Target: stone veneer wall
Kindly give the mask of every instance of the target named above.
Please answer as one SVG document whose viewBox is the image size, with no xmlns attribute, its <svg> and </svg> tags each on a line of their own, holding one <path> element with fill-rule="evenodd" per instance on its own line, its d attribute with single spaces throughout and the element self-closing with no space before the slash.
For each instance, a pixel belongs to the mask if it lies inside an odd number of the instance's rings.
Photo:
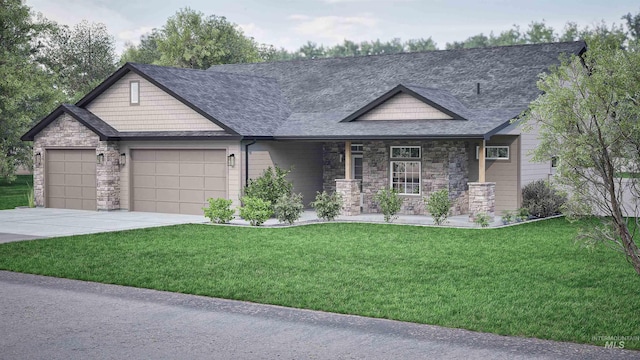
<svg viewBox="0 0 640 360">
<path fill-rule="evenodd" d="M 100 141 L 99 136 L 90 130 L 67 114 L 63 114 L 51 123 L 36 136 L 33 145 L 33 153 L 41 153 L 41 162 L 39 166 L 34 163 L 34 189 L 36 206 L 45 206 L 45 177 L 46 149 L 51 148 L 96 148 L 96 154 L 101 153 L 105 155 L 105 163 L 96 165 L 97 210 L 112 210 L 120 208 L 119 178 L 119 157 L 118 144 L 114 142 L 106 142 Z"/>
<path fill-rule="evenodd" d="M 439 140 L 435 141 L 363 141 L 363 213 L 379 213 L 380 211 L 373 199 L 378 190 L 389 187 L 390 177 L 390 161 L 389 156 L 390 146 L 421 146 L 421 160 L 422 186 L 420 195 L 403 195 L 402 214 L 426 214 L 424 197 L 428 197 L 431 192 L 442 189 L 448 189 L 453 202 L 452 211 L 453 215 L 465 214 L 469 212 L 467 187 L 468 175 L 468 143 L 460 140 Z M 344 162 L 339 163 L 339 154 L 344 151 L 344 143 L 325 143 L 323 155 L 324 167 L 324 190 L 334 190 L 335 180 L 344 178 Z"/>
<path fill-rule="evenodd" d="M 486 182 L 482 183 L 474 182 L 469 184 L 469 211 L 470 221 L 475 220 L 476 215 L 483 212 L 489 215 L 492 220 L 495 215 L 495 190 L 496 182 Z"/>
<path fill-rule="evenodd" d="M 342 197 L 343 204 L 341 211 L 341 215 L 350 216 L 357 215 L 361 213 L 360 204 L 360 192 L 359 185 L 360 181 L 352 179 L 349 180 L 345 179 L 336 179 L 336 190 Z"/>
<path fill-rule="evenodd" d="M 326 191 L 330 193 L 336 191 L 336 179 L 344 179 L 345 175 L 345 162 L 344 158 L 340 162 L 340 156 L 345 154 L 345 142 L 329 142 L 323 144 L 323 191 Z"/>
</svg>

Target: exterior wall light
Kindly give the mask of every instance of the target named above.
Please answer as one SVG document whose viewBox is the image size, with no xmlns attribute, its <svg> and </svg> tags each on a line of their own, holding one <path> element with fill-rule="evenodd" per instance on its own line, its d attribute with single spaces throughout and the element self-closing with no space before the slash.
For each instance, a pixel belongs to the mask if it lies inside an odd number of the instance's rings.
<svg viewBox="0 0 640 360">
<path fill-rule="evenodd" d="M 235 154 L 230 154 L 227 158 L 227 165 L 230 167 L 235 167 Z"/>
<path fill-rule="evenodd" d="M 97 164 L 103 164 L 104 162 L 104 153 L 101 153 L 97 155 Z"/>
<path fill-rule="evenodd" d="M 36 166 L 40 166 L 41 165 L 42 157 L 41 153 L 39 152 L 35 154 L 35 164 Z"/>
<path fill-rule="evenodd" d="M 121 153 L 120 156 L 119 163 L 121 166 L 125 166 L 126 164 L 126 153 Z"/>
</svg>

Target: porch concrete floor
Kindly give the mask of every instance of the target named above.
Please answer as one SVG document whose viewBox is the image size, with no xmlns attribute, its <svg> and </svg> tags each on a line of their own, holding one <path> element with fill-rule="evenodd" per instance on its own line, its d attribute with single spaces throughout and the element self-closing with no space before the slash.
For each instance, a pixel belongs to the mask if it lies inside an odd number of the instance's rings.
<svg viewBox="0 0 640 360">
<path fill-rule="evenodd" d="M 433 221 L 432 217 L 428 215 L 400 215 L 391 224 L 400 224 L 422 226 L 436 226 Z M 341 215 L 336 218 L 335 222 L 349 222 L 372 223 L 385 223 L 383 214 L 361 214 L 353 216 L 343 216 Z M 479 228 L 479 226 L 473 222 L 469 221 L 469 215 L 450 216 L 443 227 Z M 299 220 L 294 223 L 299 225 L 322 222 L 326 221 L 318 219 L 314 210 L 305 210 Z M 266 221 L 262 226 L 285 226 L 285 224 L 279 223 L 277 219 L 273 218 Z M 250 225 L 248 221 L 240 218 L 237 218 L 229 222 L 234 225 Z M 495 216 L 494 220 L 488 227 L 499 227 L 503 226 L 500 216 Z"/>
</svg>

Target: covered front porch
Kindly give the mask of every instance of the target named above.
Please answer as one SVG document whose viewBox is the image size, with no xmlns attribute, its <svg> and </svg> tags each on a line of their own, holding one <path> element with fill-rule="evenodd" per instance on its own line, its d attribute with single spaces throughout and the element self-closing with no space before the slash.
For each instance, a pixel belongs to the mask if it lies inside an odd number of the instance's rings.
<svg viewBox="0 0 640 360">
<path fill-rule="evenodd" d="M 433 192 L 442 189 L 447 189 L 452 202 L 451 215 L 455 216 L 464 215 L 467 222 L 479 213 L 486 213 L 493 218 L 495 214 L 495 183 L 486 181 L 485 140 L 463 139 L 448 140 L 382 140 L 360 141 L 328 142 L 323 144 L 323 190 L 339 192 L 343 199 L 342 215 L 351 217 L 363 214 L 377 214 L 381 212 L 373 197 L 380 189 L 393 188 L 398 192 L 403 201 L 400 213 L 404 215 L 428 215 L 425 199 Z M 477 181 L 469 182 L 469 169 L 471 150 L 478 146 Z"/>
</svg>

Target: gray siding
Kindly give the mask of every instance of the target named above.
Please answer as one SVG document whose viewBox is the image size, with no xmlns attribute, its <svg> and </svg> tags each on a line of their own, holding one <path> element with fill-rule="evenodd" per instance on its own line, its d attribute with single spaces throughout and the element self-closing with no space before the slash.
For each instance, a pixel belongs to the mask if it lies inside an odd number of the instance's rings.
<svg viewBox="0 0 640 360">
<path fill-rule="evenodd" d="M 302 193 L 305 206 L 315 199 L 316 191 L 322 191 L 323 184 L 322 159 L 322 144 L 307 142 L 302 143 L 265 141 L 254 144 L 249 147 L 249 178 L 255 178 L 260 176 L 264 170 L 275 165 L 281 168 L 286 169 L 293 167 L 288 177 L 293 184 L 295 193 Z"/>
</svg>

